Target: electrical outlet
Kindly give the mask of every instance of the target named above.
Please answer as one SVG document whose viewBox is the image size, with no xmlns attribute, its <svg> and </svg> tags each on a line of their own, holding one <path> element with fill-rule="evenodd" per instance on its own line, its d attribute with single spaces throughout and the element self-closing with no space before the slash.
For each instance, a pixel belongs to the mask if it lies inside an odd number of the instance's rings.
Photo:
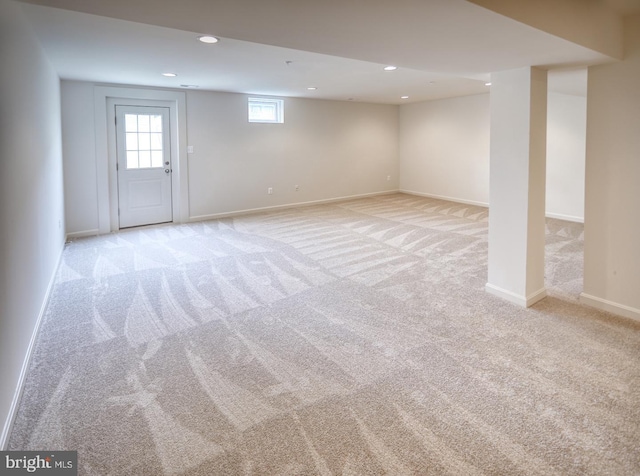
<svg viewBox="0 0 640 476">
<path fill-rule="evenodd" d="M 273 194 L 273 188 L 271 187 L 269 187 L 267 191 L 267 192 L 269 195 Z"/>
<path fill-rule="evenodd" d="M 295 185 L 295 191 L 299 191 L 299 185 Z"/>
</svg>

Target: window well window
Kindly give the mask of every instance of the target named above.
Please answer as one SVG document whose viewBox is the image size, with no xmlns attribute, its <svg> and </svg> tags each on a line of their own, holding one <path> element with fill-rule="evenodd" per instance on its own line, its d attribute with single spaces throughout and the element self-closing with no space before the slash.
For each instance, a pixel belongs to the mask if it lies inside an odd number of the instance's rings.
<svg viewBox="0 0 640 476">
<path fill-rule="evenodd" d="M 248 118 L 249 122 L 274 123 L 284 123 L 284 102 L 282 99 L 260 98 L 248 98 Z"/>
</svg>

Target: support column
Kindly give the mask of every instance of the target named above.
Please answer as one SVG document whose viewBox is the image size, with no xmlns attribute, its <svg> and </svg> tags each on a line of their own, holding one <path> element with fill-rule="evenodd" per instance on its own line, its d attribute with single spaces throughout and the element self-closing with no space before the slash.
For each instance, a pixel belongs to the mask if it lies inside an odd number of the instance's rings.
<svg viewBox="0 0 640 476">
<path fill-rule="evenodd" d="M 490 194 L 489 229 L 489 258 L 487 291 L 524 307 L 528 307 L 546 296 L 544 281 L 546 148 L 547 90 L 547 72 L 540 69 L 528 67 L 491 74 L 490 125 Z"/>
</svg>

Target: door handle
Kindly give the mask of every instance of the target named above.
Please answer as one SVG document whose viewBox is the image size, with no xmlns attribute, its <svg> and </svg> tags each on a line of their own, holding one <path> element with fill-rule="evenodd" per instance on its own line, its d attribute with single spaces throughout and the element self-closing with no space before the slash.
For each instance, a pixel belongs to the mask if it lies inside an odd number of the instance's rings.
<svg viewBox="0 0 640 476">
<path fill-rule="evenodd" d="M 170 168 L 169 170 L 168 168 L 163 171 L 168 174 L 170 173 Z"/>
</svg>

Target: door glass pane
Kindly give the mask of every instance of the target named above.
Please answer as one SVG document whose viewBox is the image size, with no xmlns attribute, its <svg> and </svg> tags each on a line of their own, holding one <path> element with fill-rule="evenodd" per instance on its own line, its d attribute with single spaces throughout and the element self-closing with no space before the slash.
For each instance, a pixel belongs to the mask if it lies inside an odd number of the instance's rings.
<svg viewBox="0 0 640 476">
<path fill-rule="evenodd" d="M 149 147 L 153 150 L 162 150 L 162 134 L 160 133 L 152 133 L 150 134 L 151 142 L 151 147 Z"/>
<path fill-rule="evenodd" d="M 126 150 L 137 150 L 138 148 L 138 134 L 136 133 L 126 133 Z"/>
<path fill-rule="evenodd" d="M 148 168 L 164 168 L 162 120 L 163 115 L 137 114 L 125 114 L 125 147 L 127 154 L 127 169 Z"/>
<path fill-rule="evenodd" d="M 151 148 L 150 145 L 150 134 L 142 133 L 140 133 L 138 139 L 138 148 L 141 150 L 148 150 Z"/>
<path fill-rule="evenodd" d="M 151 154 L 151 166 L 154 167 L 162 167 L 163 165 L 163 155 L 162 151 L 152 151 Z"/>
<path fill-rule="evenodd" d="M 138 131 L 141 132 L 149 132 L 150 126 L 149 115 L 138 115 Z"/>
<path fill-rule="evenodd" d="M 162 132 L 162 116 L 158 115 L 153 115 L 151 116 L 150 117 L 150 131 L 153 132 Z"/>
<path fill-rule="evenodd" d="M 138 152 L 136 151 L 127 151 L 127 169 L 139 168 L 138 167 Z"/>
<path fill-rule="evenodd" d="M 147 168 L 151 167 L 151 160 L 150 151 L 146 150 L 140 150 L 139 153 L 139 167 L 142 168 Z"/>
<path fill-rule="evenodd" d="M 128 132 L 136 132 L 137 130 L 137 115 L 135 114 L 125 114 L 125 131 Z"/>
</svg>

